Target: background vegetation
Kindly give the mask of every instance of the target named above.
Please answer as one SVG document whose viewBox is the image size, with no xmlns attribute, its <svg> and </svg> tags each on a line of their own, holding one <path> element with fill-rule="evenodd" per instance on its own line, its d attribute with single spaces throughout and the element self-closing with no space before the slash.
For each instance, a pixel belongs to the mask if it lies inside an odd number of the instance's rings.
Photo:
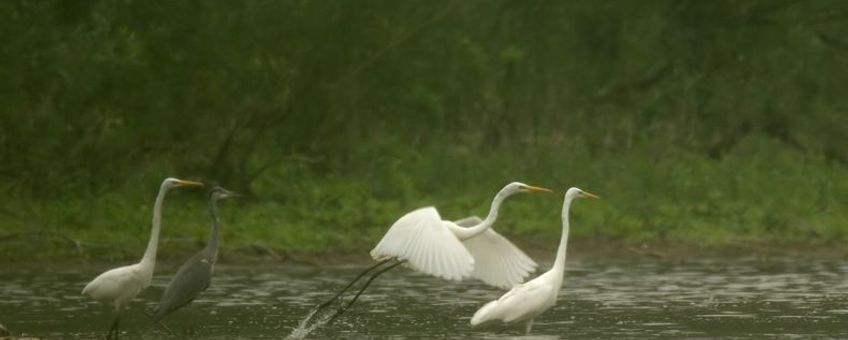
<svg viewBox="0 0 848 340">
<path fill-rule="evenodd" d="M 848 239 L 848 98 L 848 4 L 844 1 L 516 1 L 512 0 L 462 1 L 194 1 L 17 0 L 0 2 L 0 191 L 0 259 L 81 256 L 103 259 L 138 257 L 147 241 L 151 205 L 161 179 L 174 176 L 216 183 L 249 195 L 221 205 L 225 221 L 224 244 L 229 250 L 273 254 L 358 252 L 370 249 L 397 216 L 422 205 L 436 204 L 449 219 L 486 213 L 492 195 L 507 182 L 517 180 L 558 189 L 556 195 L 527 195 L 509 200 L 497 229 L 522 241 L 553 248 L 549 241 L 558 237 L 561 193 L 572 185 L 603 195 L 603 201 L 577 203 L 573 233 L 579 238 L 623 243 L 658 242 L 721 246 L 748 242 L 842 246 Z M 203 191 L 179 190 L 167 198 L 162 256 L 182 256 L 205 238 L 208 226 Z"/>
</svg>

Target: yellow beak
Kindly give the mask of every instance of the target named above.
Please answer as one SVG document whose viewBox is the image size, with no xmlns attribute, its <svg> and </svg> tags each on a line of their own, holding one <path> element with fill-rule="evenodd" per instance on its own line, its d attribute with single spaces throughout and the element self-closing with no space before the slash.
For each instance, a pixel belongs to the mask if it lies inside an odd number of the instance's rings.
<svg viewBox="0 0 848 340">
<path fill-rule="evenodd" d="M 181 186 L 186 186 L 203 187 L 204 185 L 203 183 L 194 181 L 183 180 L 178 180 L 180 185 Z"/>
<path fill-rule="evenodd" d="M 600 199 L 600 197 L 594 194 L 587 192 L 583 191 L 584 196 L 588 197 L 589 198 L 596 199 Z"/>
<path fill-rule="evenodd" d="M 531 186 L 527 185 L 525 189 L 531 192 L 552 192 L 552 190 L 546 188 Z"/>
</svg>

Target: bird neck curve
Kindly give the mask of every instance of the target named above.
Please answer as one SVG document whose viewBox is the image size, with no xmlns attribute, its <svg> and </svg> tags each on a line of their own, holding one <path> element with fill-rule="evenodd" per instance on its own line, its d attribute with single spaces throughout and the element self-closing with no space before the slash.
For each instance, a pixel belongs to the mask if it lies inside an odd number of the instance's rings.
<svg viewBox="0 0 848 340">
<path fill-rule="evenodd" d="M 217 213 L 217 198 L 211 196 L 209 203 L 209 211 L 212 222 L 212 230 L 208 241 L 206 246 L 205 251 L 208 257 L 213 260 L 217 258 L 218 242 L 219 236 L 220 220 Z"/>
<path fill-rule="evenodd" d="M 558 248 L 554 265 L 552 270 L 555 274 L 558 281 L 561 284 L 565 268 L 567 246 L 570 228 L 569 219 L 569 212 L 571 204 L 574 200 L 574 196 L 566 196 L 563 204 L 562 213 L 562 234 L 560 244 Z"/>
<path fill-rule="evenodd" d="M 457 235 L 460 240 L 471 238 L 485 231 L 492 226 L 497 219 L 499 210 L 502 202 L 510 195 L 501 190 L 494 198 L 491 204 L 489 213 L 485 219 L 476 225 L 466 228 L 458 228 Z"/>
<path fill-rule="evenodd" d="M 161 212 L 164 199 L 169 188 L 163 184 L 159 191 L 154 205 L 152 222 L 151 233 L 147 248 L 140 263 L 141 263 L 143 267 L 149 267 L 151 274 L 155 263 L 157 252 L 162 212 Z"/>
</svg>

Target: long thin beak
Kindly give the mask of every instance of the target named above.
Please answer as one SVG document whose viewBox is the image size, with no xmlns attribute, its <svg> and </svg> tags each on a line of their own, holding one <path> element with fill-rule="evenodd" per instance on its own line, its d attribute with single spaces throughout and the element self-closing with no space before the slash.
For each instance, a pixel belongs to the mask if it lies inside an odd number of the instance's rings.
<svg viewBox="0 0 848 340">
<path fill-rule="evenodd" d="M 183 180 L 179 180 L 179 184 L 182 186 L 186 186 L 203 187 L 204 185 L 203 183 L 194 181 Z"/>
<path fill-rule="evenodd" d="M 600 197 L 594 194 L 587 192 L 583 191 L 584 196 L 588 197 L 589 198 L 596 199 L 600 199 Z"/>
<path fill-rule="evenodd" d="M 546 188 L 531 186 L 527 185 L 526 188 L 526 190 L 533 192 L 552 192 L 552 190 Z"/>
</svg>

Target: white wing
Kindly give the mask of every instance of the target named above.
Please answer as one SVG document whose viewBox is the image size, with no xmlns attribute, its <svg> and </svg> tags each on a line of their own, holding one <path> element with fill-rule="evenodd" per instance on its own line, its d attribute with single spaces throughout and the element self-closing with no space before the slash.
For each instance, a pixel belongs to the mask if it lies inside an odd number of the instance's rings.
<svg viewBox="0 0 848 340">
<path fill-rule="evenodd" d="M 536 269 L 537 265 L 534 261 L 506 238 L 490 228 L 489 229 L 471 238 L 462 241 L 475 260 L 473 276 L 492 286 L 507 289 L 521 283 Z M 469 227 L 482 222 L 478 217 L 472 216 L 455 222 L 458 226 Z"/>
<path fill-rule="evenodd" d="M 464 277 L 471 275 L 474 265 L 474 259 L 462 243 L 448 228 L 443 221 L 434 207 L 426 207 L 408 213 L 395 222 L 377 245 L 370 253 L 373 258 L 379 261 L 391 258 L 406 260 L 413 269 L 435 276 L 451 280 L 460 280 Z"/>
</svg>

